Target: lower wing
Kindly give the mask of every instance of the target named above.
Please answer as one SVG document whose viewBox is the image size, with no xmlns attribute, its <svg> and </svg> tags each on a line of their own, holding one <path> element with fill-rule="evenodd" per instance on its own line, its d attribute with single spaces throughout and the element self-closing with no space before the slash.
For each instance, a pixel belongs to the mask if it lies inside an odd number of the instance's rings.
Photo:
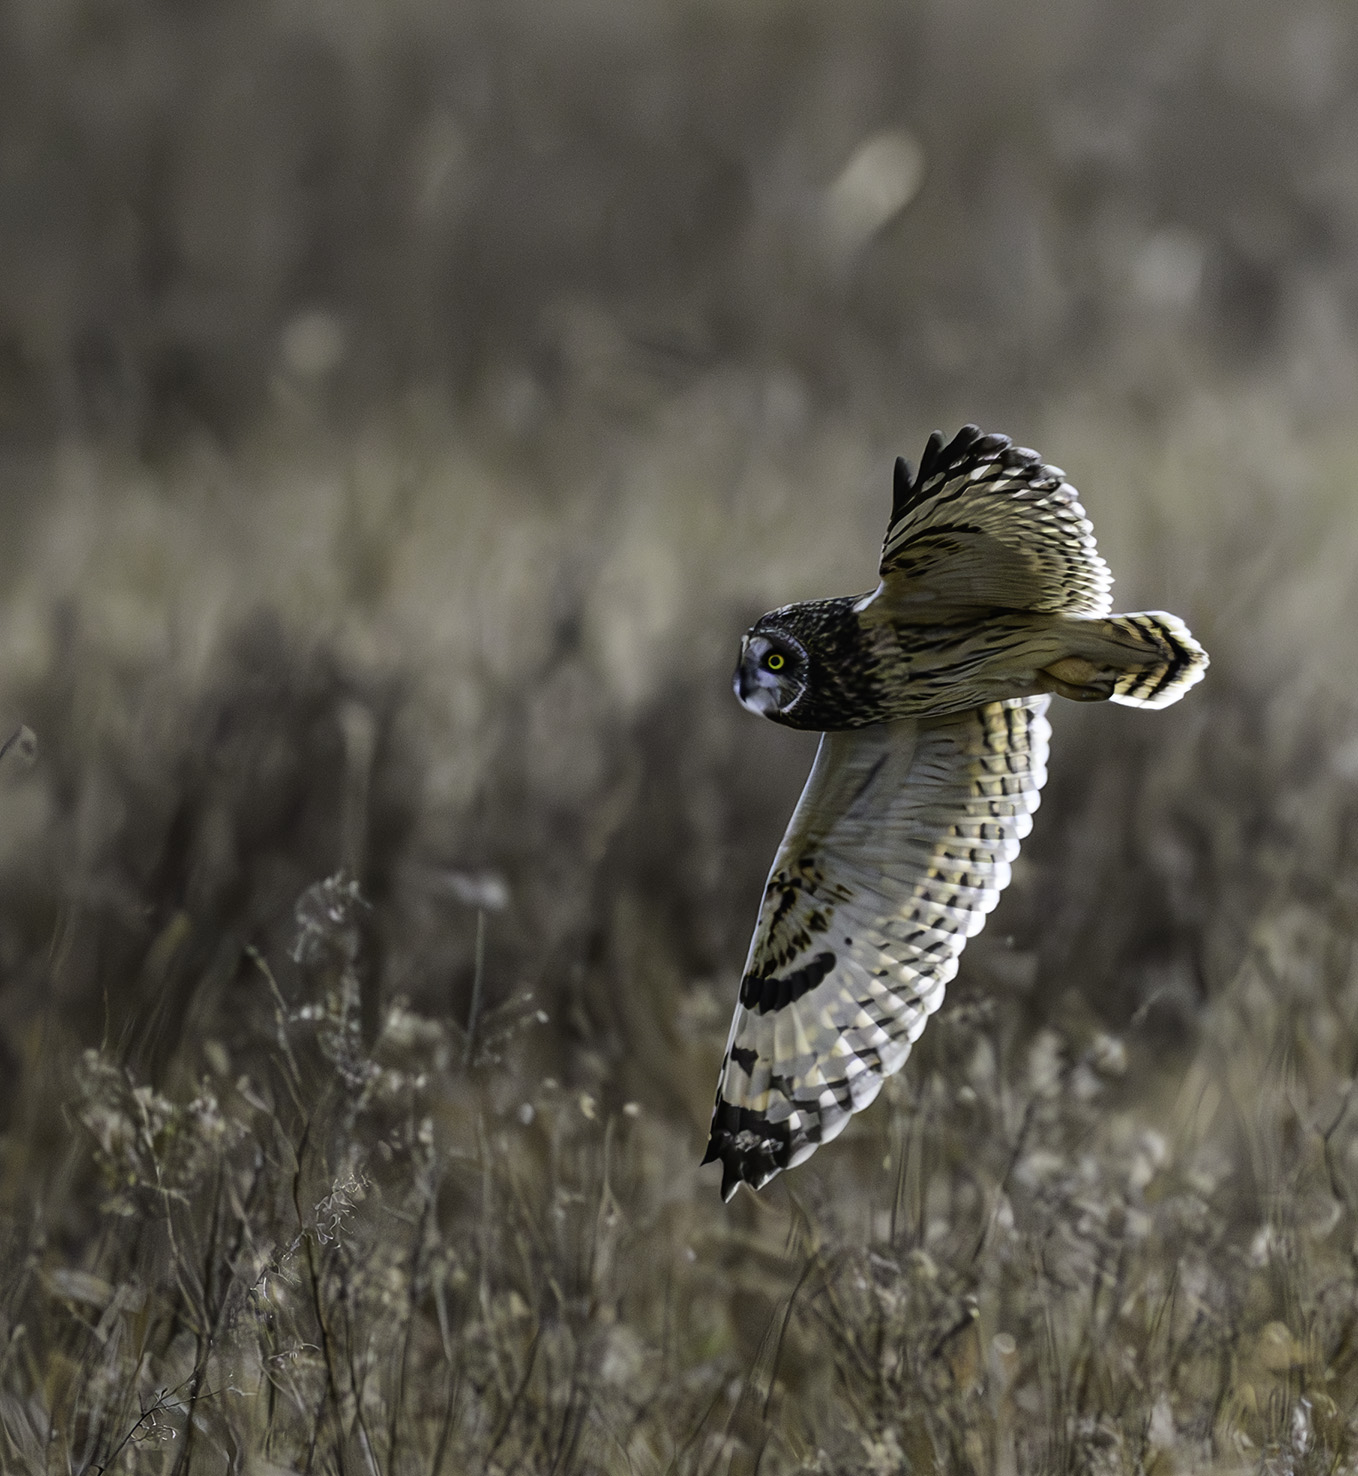
<svg viewBox="0 0 1358 1476">
<path fill-rule="evenodd" d="M 885 1077 L 899 1070 L 957 969 L 959 954 L 996 904 L 1045 783 L 1050 728 L 1044 715 L 1049 699 L 1042 696 L 993 703 L 972 711 L 931 720 L 912 720 L 823 735 L 813 768 L 775 859 L 747 960 L 721 1072 L 706 1162 L 723 1162 L 722 1195 L 729 1200 L 742 1180 L 758 1189 L 781 1170 L 802 1162 L 875 1098 Z"/>
</svg>

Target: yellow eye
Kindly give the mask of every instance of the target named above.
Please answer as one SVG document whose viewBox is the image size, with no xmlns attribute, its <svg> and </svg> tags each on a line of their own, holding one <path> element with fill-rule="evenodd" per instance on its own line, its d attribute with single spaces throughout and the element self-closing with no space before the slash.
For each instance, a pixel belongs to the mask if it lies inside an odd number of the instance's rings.
<svg viewBox="0 0 1358 1476">
<path fill-rule="evenodd" d="M 766 666 L 773 671 L 777 671 L 783 668 L 785 664 L 785 659 L 782 654 L 775 652 L 769 655 L 766 659 Z"/>
</svg>

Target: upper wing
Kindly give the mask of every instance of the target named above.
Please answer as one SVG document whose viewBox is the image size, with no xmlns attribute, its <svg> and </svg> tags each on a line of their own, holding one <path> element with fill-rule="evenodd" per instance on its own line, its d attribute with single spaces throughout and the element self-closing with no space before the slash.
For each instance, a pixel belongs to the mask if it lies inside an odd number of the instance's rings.
<svg viewBox="0 0 1358 1476">
<path fill-rule="evenodd" d="M 1007 437 L 965 426 L 947 446 L 937 431 L 930 437 L 917 475 L 912 476 L 907 462 L 896 460 L 892 516 L 881 557 L 882 596 L 895 608 L 908 607 L 915 618 L 943 617 L 958 609 L 995 608 L 1097 616 L 1109 613 L 1112 577 L 1095 544 L 1092 527 L 1062 470 L 1043 464 L 1037 452 L 1014 446 Z"/>
<path fill-rule="evenodd" d="M 885 1076 L 899 1070 L 950 981 L 967 938 L 979 931 L 1005 884 L 1045 782 L 1049 734 L 1044 696 L 1005 701 L 937 720 L 910 720 L 825 735 L 767 883 L 722 1067 L 706 1161 L 723 1161 L 722 1197 L 729 1199 L 742 1179 L 759 1188 L 782 1169 L 800 1163 L 875 1098 Z"/>
</svg>

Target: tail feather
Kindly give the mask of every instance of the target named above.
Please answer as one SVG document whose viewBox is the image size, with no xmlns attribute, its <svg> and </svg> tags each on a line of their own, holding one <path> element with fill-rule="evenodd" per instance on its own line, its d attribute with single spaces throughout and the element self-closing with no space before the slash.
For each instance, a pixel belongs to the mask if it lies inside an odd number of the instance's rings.
<svg viewBox="0 0 1358 1476">
<path fill-rule="evenodd" d="M 1174 704 L 1204 676 L 1210 659 L 1180 619 L 1165 612 L 1142 612 L 1078 622 L 1081 629 L 1075 653 L 1045 667 L 1042 674 L 1049 689 L 1076 700 L 1108 700 L 1126 705 L 1156 709 Z"/>
<path fill-rule="evenodd" d="M 1175 616 L 1162 612 L 1145 612 L 1111 619 L 1109 623 L 1138 634 L 1149 648 L 1153 648 L 1157 658 L 1139 670 L 1128 670 L 1117 682 L 1110 700 L 1133 706 L 1162 708 L 1173 704 L 1204 677 L 1209 663 L 1208 655 L 1193 637 L 1185 624 Z"/>
</svg>

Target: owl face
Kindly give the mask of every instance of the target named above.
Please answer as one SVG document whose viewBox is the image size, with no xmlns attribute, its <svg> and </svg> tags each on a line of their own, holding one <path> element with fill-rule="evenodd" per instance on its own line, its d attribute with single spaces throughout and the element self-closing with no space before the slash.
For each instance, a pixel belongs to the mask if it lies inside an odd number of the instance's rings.
<svg viewBox="0 0 1358 1476">
<path fill-rule="evenodd" d="M 807 690 L 809 664 L 806 649 L 787 632 L 763 628 L 762 623 L 743 636 L 740 657 L 733 679 L 733 688 L 740 701 L 749 711 L 776 718 L 789 714 Z"/>
</svg>

